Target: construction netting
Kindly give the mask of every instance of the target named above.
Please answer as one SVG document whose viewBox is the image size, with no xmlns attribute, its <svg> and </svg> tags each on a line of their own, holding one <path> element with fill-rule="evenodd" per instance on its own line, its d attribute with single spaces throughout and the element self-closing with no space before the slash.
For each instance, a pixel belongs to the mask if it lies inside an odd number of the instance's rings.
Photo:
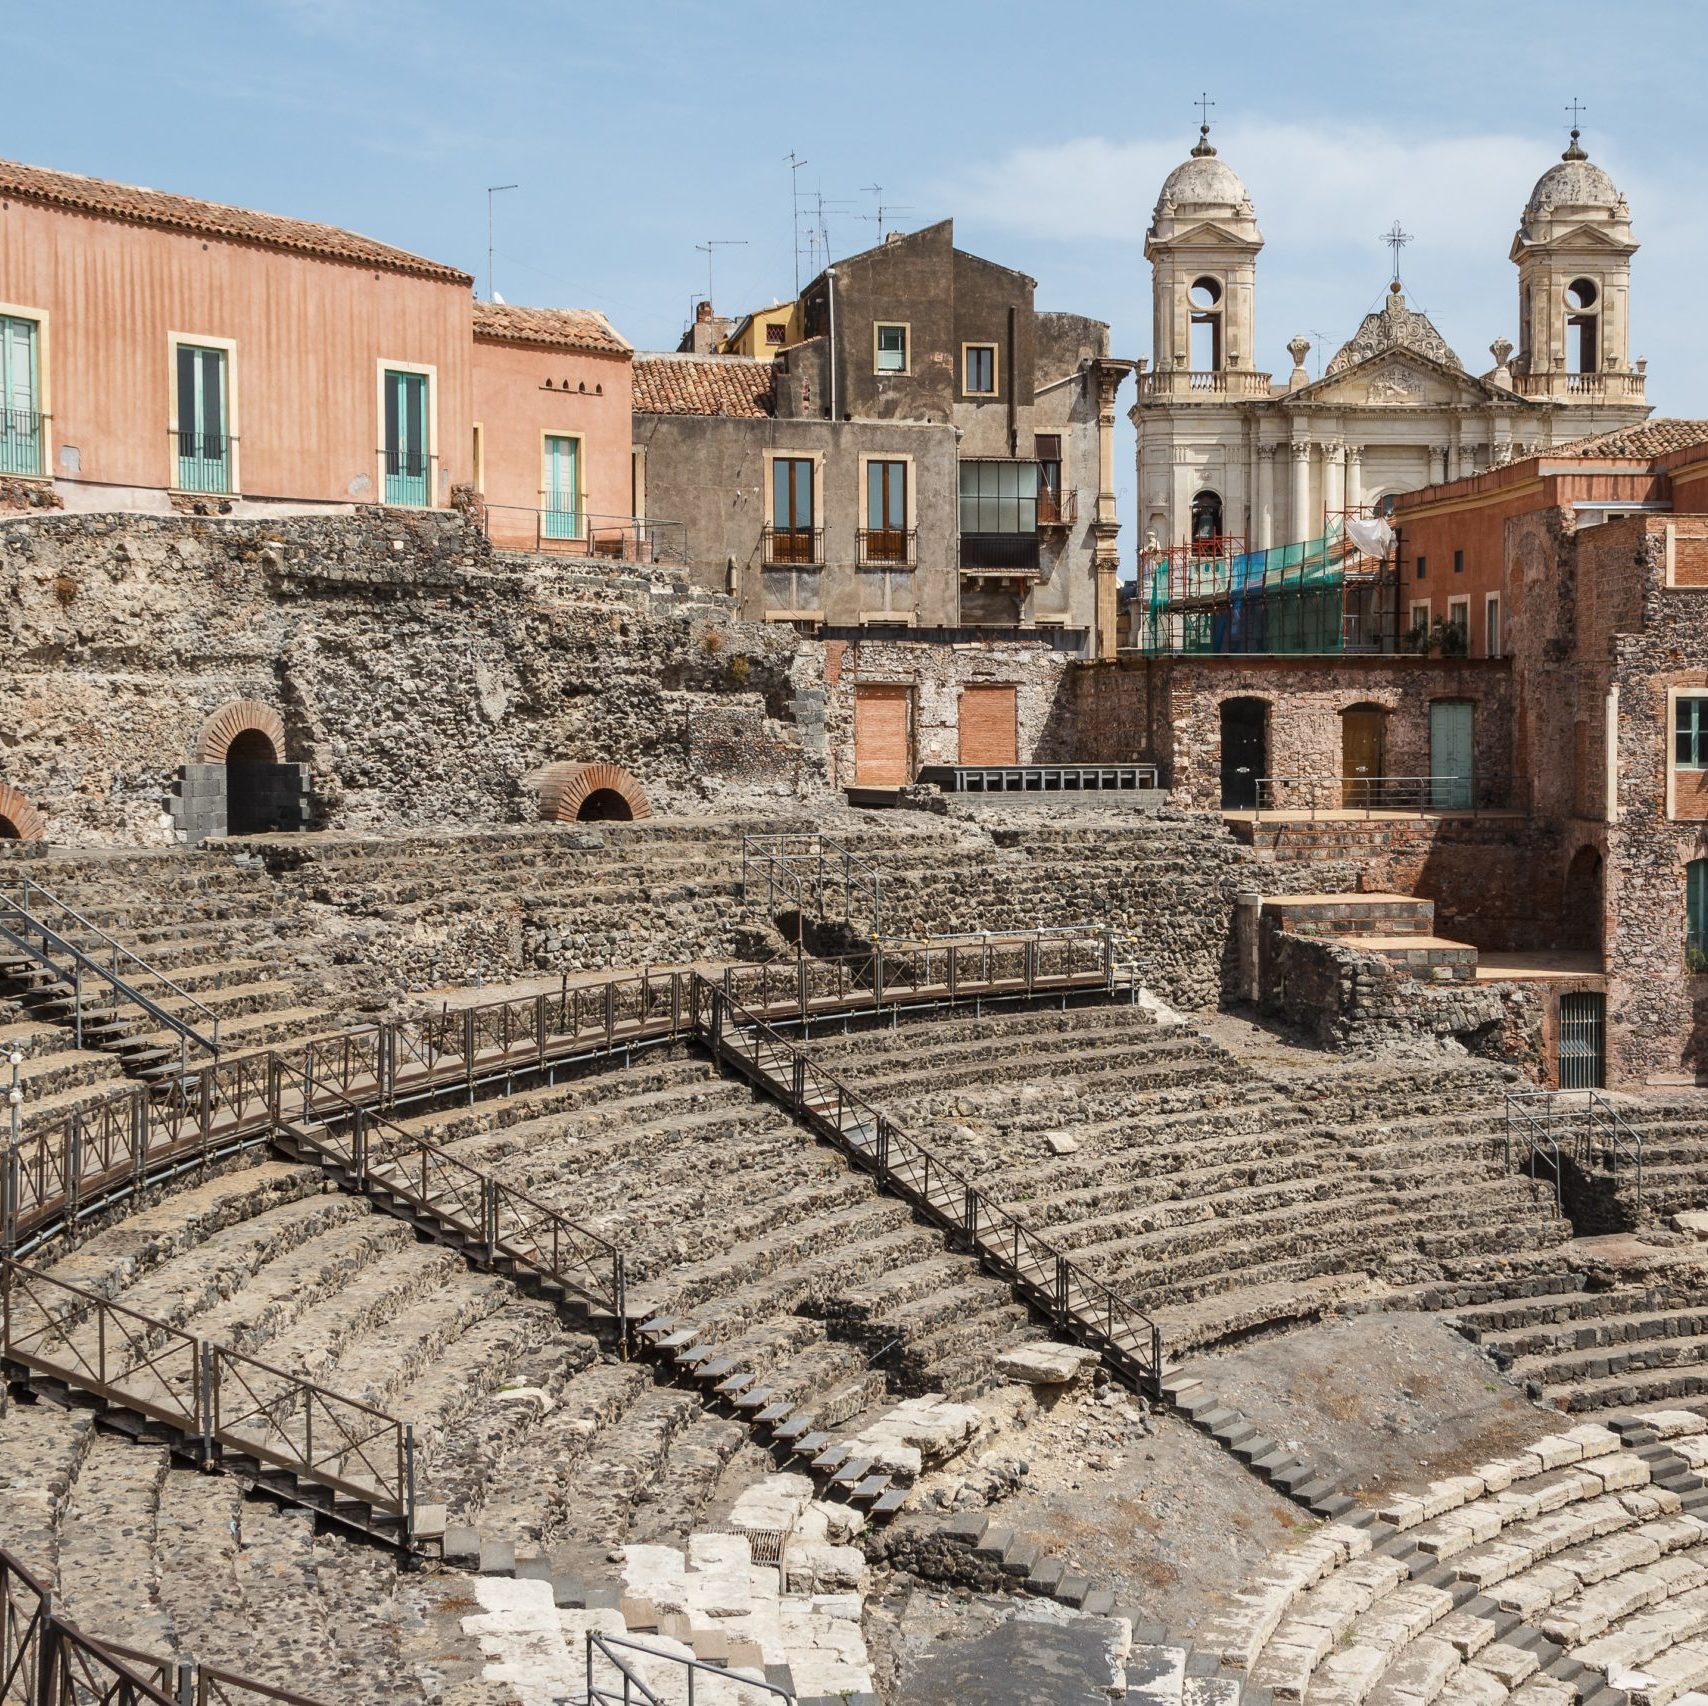
<svg viewBox="0 0 1708 1706">
<path fill-rule="evenodd" d="M 1137 643 L 1144 652 L 1181 654 L 1304 654 L 1391 649 L 1393 590 L 1381 559 L 1366 556 L 1338 518 L 1331 519 L 1323 536 L 1306 542 L 1248 551 L 1203 542 L 1156 554 L 1142 565 Z"/>
</svg>

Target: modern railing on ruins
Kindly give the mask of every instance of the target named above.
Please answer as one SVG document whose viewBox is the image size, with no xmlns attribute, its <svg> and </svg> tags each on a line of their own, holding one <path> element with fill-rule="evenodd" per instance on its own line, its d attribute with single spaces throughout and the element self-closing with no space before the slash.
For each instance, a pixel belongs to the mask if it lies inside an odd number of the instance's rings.
<svg viewBox="0 0 1708 1706">
<path fill-rule="evenodd" d="M 538 508 L 482 503 L 482 526 L 489 540 L 500 549 L 527 550 L 653 565 L 684 566 L 689 562 L 685 524 L 648 517 L 599 514 L 573 507 L 544 503 Z"/>
<path fill-rule="evenodd" d="M 1476 808 L 1476 794 L 1471 777 L 1452 775 L 1414 776 L 1367 775 L 1361 771 L 1347 776 L 1260 777 L 1254 783 L 1257 812 L 1353 813 L 1448 811 L 1467 811 Z M 1485 798 L 1484 807 L 1493 805 Z"/>
<path fill-rule="evenodd" d="M 776 914 L 779 894 L 804 919 L 810 902 L 820 917 L 826 916 L 830 899 L 840 893 L 842 917 L 852 922 L 858 915 L 872 933 L 881 929 L 882 873 L 839 842 L 817 834 L 744 835 L 742 855 L 742 893 L 752 900 L 761 881 L 764 885 L 766 912 Z"/>
<path fill-rule="evenodd" d="M 695 976 L 693 995 L 696 1028 L 715 1053 L 738 1069 L 929 1218 L 963 1237 L 969 1246 L 1055 1322 L 1059 1330 L 1090 1342 L 1135 1386 L 1154 1393 L 1160 1391 L 1162 1345 L 1159 1327 L 1133 1302 L 1117 1294 L 1012 1215 L 752 1012 L 741 1008 L 717 983 Z"/>
<path fill-rule="evenodd" d="M 242 1677 L 219 1667 L 147 1654 L 89 1636 L 55 1611 L 52 1595 L 16 1557 L 0 1549 L 0 1698 L 9 1706 L 255 1706 L 264 1701 L 286 1706 L 317 1706 L 309 1697 Z"/>
<path fill-rule="evenodd" d="M 1629 1121 L 1611 1099 L 1595 1088 L 1508 1092 L 1505 1097 L 1506 1158 L 1509 1169 L 1515 1143 L 1533 1176 L 1538 1160 L 1550 1167 L 1556 1182 L 1556 1204 L 1561 1200 L 1561 1158 L 1568 1158 L 1585 1169 L 1617 1176 L 1623 1168 L 1633 1176 L 1637 1203 L 1642 1203 L 1645 1134 Z"/>
<path fill-rule="evenodd" d="M 96 1017 L 116 1018 L 121 1008 L 128 1006 L 175 1034 L 180 1040 L 180 1064 L 186 1064 L 191 1043 L 213 1055 L 219 1054 L 219 1016 L 209 1007 L 26 874 L 19 899 L 0 893 L 0 951 L 6 944 L 58 978 L 71 989 L 70 1014 L 78 1047 L 84 1046 L 84 1029 Z M 157 991 L 168 991 L 183 1003 L 187 1012 L 174 1012 L 137 988 L 132 978 L 146 977 Z M 200 1026 L 185 1014 L 200 1015 Z"/>
<path fill-rule="evenodd" d="M 744 1700 L 766 1698 L 792 1702 L 797 1696 L 775 1684 L 702 1661 L 690 1655 L 605 1632 L 589 1630 L 586 1635 L 586 1706 L 696 1706 L 697 1701 L 722 1702 L 737 1696 Z M 701 1676 L 709 1679 L 696 1690 L 696 1682 Z"/>
</svg>

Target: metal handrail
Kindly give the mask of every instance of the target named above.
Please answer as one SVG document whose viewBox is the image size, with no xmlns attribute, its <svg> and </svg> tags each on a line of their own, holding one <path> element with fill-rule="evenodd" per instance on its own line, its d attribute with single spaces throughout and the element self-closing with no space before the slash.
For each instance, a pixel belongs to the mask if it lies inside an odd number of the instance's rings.
<svg viewBox="0 0 1708 1706">
<path fill-rule="evenodd" d="M 1536 1182 L 1537 1161 L 1544 1161 L 1552 1170 L 1556 1213 L 1563 1213 L 1563 1180 L 1562 1147 L 1556 1127 L 1555 1114 L 1561 1110 L 1550 1092 L 1506 1092 L 1504 1107 L 1504 1166 L 1511 1172 L 1515 1136 L 1527 1159 L 1533 1190 Z M 1541 1101 L 1542 1112 L 1539 1117 L 1528 1104 Z"/>
<path fill-rule="evenodd" d="M 208 1663 L 153 1655 L 109 1640 L 101 1644 L 151 1681 L 162 1692 L 167 1694 L 178 1706 L 243 1706 L 252 1701 L 282 1702 L 286 1706 L 321 1706 L 316 1700 L 280 1686 L 262 1682 Z"/>
<path fill-rule="evenodd" d="M 1586 1168 L 1601 1165 L 1610 1175 L 1617 1175 L 1622 1161 L 1634 1170 L 1639 1208 L 1643 1194 L 1644 1132 L 1628 1120 L 1605 1094 L 1593 1088 L 1508 1092 L 1505 1099 L 1509 1131 L 1516 1115 L 1528 1131 L 1538 1132 L 1556 1156 L 1567 1155 Z"/>
<path fill-rule="evenodd" d="M 620 1655 L 624 1652 L 634 1653 L 685 1674 L 685 1694 L 670 1693 L 669 1700 L 696 1706 L 695 1678 L 698 1673 L 716 1678 L 720 1697 L 732 1686 L 792 1702 L 797 1698 L 793 1693 L 764 1679 L 747 1676 L 693 1657 L 602 1631 L 586 1631 L 586 1698 L 587 1706 L 666 1706 L 666 1697 L 655 1692 Z M 594 1670 L 595 1653 L 607 1661 L 621 1677 L 621 1691 L 614 1691 L 597 1681 Z"/>
<path fill-rule="evenodd" d="M 1095 1344 L 1109 1364 L 1140 1388 L 1159 1395 L 1163 1361 L 1161 1329 L 1140 1307 L 1092 1275 L 1009 1212 L 759 1018 L 739 1007 L 718 984 L 694 973 L 693 1000 L 696 1030 L 715 1054 L 732 1062 L 759 1086 L 932 1220 L 960 1234 L 985 1261 L 1008 1277 L 1018 1291 L 1051 1316 L 1059 1329 Z"/>
<path fill-rule="evenodd" d="M 1254 778 L 1256 812 L 1306 809 L 1313 817 L 1320 811 L 1342 813 L 1361 810 L 1367 818 L 1377 811 L 1463 811 L 1475 809 L 1471 778 L 1458 776 L 1398 776 L 1357 774 L 1350 776 L 1298 776 Z M 1462 790 L 1464 803 L 1444 803 L 1440 796 Z M 1282 790 L 1291 790 L 1304 797 L 1294 803 L 1283 804 Z"/>
<path fill-rule="evenodd" d="M 113 969 L 116 974 L 118 958 L 123 957 L 207 1016 L 212 1022 L 215 1041 L 213 1047 L 216 1053 L 218 1048 L 219 1015 L 210 1007 L 131 950 L 26 873 L 22 879 L 24 911 L 31 912 L 31 894 L 40 895 L 81 928 L 95 935 L 113 953 Z"/>
<path fill-rule="evenodd" d="M 536 551 L 562 550 L 565 555 L 599 558 L 599 544 L 615 542 L 620 546 L 633 542 L 635 556 L 613 559 L 676 566 L 688 564 L 687 524 L 646 516 L 608 514 L 588 511 L 580 505 L 554 506 L 546 502 L 538 507 L 498 504 L 481 499 L 478 512 L 484 534 L 491 540 L 494 517 L 529 517 Z M 548 532 L 545 517 L 567 518 L 573 531 L 564 535 Z"/>
<path fill-rule="evenodd" d="M 882 873 L 840 842 L 815 833 L 788 833 L 744 835 L 742 847 L 742 883 L 744 895 L 749 894 L 750 870 L 756 863 L 764 871 L 767 910 L 774 912 L 778 887 L 793 899 L 797 913 L 804 915 L 813 880 L 822 906 L 828 870 L 840 863 L 844 914 L 852 923 L 855 891 L 862 889 L 870 909 L 869 928 L 875 934 L 881 927 Z"/>
<path fill-rule="evenodd" d="M 1605 1161 L 1609 1172 L 1616 1175 L 1621 1157 L 1634 1165 L 1638 1206 L 1642 1203 L 1644 1132 L 1629 1122 L 1614 1104 L 1598 1090 L 1588 1088 L 1585 1093 L 1587 1130 L 1585 1139 L 1586 1159 L 1592 1162 Z"/>
</svg>

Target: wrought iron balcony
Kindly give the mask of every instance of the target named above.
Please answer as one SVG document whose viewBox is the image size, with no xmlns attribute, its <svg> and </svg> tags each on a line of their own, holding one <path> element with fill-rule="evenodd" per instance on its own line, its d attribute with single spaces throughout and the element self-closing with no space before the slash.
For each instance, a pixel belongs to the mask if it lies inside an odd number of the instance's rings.
<svg viewBox="0 0 1708 1706">
<path fill-rule="evenodd" d="M 962 533 L 960 561 L 963 572 L 1015 575 L 1037 574 L 1040 566 L 1039 538 L 1035 533 L 1008 533 L 976 534 Z"/>
<path fill-rule="evenodd" d="M 781 528 L 767 525 L 762 534 L 763 561 L 766 565 L 785 566 L 817 566 L 823 563 L 823 529 L 801 528 Z"/>
<path fill-rule="evenodd" d="M 43 427 L 48 417 L 34 411 L 0 409 L 0 475 L 23 476 L 39 476 L 43 474 Z"/>
<path fill-rule="evenodd" d="M 1077 519 L 1077 491 L 1071 489 L 1061 493 L 1041 486 L 1037 498 L 1037 521 L 1039 528 L 1072 526 Z"/>
<path fill-rule="evenodd" d="M 917 531 L 913 529 L 860 529 L 858 533 L 858 563 L 862 566 L 876 566 L 915 567 L 917 562 Z"/>
<path fill-rule="evenodd" d="M 233 449 L 237 439 L 224 434 L 175 428 L 171 434 L 175 442 L 177 460 L 175 486 L 178 491 L 202 494 L 229 494 L 233 492 Z"/>
</svg>

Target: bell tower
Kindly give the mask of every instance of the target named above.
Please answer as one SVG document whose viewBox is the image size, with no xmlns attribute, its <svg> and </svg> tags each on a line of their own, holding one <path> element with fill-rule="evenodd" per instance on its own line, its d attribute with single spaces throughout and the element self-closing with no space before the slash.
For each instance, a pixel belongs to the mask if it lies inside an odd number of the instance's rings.
<svg viewBox="0 0 1708 1706">
<path fill-rule="evenodd" d="M 1582 110 L 1574 100 L 1569 147 L 1534 185 L 1509 254 L 1519 273 L 1519 349 L 1511 364 L 1516 388 L 1524 395 L 1574 401 L 1643 402 L 1644 382 L 1630 355 L 1629 310 L 1630 261 L 1638 246 L 1632 234 L 1628 205 L 1606 172 L 1592 162 L 1581 143 L 1577 122 Z"/>
</svg>

